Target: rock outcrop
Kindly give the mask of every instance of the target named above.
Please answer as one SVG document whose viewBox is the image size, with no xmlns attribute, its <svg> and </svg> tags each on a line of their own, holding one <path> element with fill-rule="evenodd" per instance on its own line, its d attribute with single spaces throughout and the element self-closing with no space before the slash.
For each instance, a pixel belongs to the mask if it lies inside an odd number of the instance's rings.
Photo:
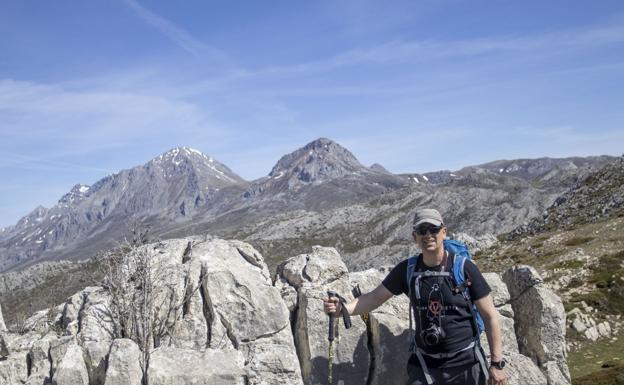
<svg viewBox="0 0 624 385">
<path fill-rule="evenodd" d="M 332 361 L 328 360 L 327 317 L 322 310 L 322 301 L 328 289 L 339 292 L 348 300 L 353 298 L 352 287 L 358 286 L 365 292 L 373 290 L 388 272 L 386 268 L 350 273 L 338 252 L 334 248 L 315 247 L 308 253 L 290 258 L 279 266 L 276 276 L 272 278 L 262 256 L 247 243 L 204 237 L 195 237 L 169 241 L 145 246 L 173 289 L 168 295 L 183 300 L 181 311 L 172 313 L 175 326 L 171 333 L 150 345 L 149 365 L 145 374 L 142 369 L 143 353 L 136 343 L 121 336 L 110 293 L 102 287 L 88 287 L 67 299 L 65 305 L 37 313 L 26 322 L 25 334 L 4 333 L 10 354 L 0 362 L 0 383 L 9 385 L 30 384 L 139 385 L 145 380 L 152 385 L 232 384 L 251 385 L 313 385 L 326 384 L 331 363 L 334 383 L 378 385 L 405 382 L 408 353 L 408 301 L 406 296 L 395 297 L 365 317 L 352 317 L 353 327 L 345 330 L 341 319 L 336 321 L 337 336 L 333 344 Z M 557 321 L 565 325 L 565 314 L 560 314 L 557 299 L 541 286 L 540 279 L 525 268 L 516 268 L 507 273 L 504 280 L 496 274 L 485 275 L 492 288 L 495 305 L 501 316 L 504 354 L 509 361 L 509 384 L 569 384 L 569 376 L 565 360 L 565 339 Z"/>
<path fill-rule="evenodd" d="M 509 289 L 511 297 L 511 302 L 515 315 L 515 328 L 520 352 L 529 357 L 538 365 L 548 380 L 548 385 L 569 385 L 571 380 L 566 360 L 567 354 L 567 348 L 565 339 L 566 323 L 566 314 L 561 300 L 553 292 L 546 288 L 536 270 L 528 266 L 515 266 L 507 271 L 502 277 Z"/>
</svg>

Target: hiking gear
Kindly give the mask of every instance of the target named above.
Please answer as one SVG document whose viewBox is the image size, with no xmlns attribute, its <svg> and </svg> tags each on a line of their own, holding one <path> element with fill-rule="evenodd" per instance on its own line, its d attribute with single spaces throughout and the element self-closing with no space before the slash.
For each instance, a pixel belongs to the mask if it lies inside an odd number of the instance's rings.
<svg viewBox="0 0 624 385">
<path fill-rule="evenodd" d="M 429 223 L 435 226 L 443 226 L 444 224 L 441 214 L 437 210 L 433 209 L 421 209 L 416 211 L 413 222 L 413 228 L 415 229 L 421 224 L 425 223 Z"/>
<path fill-rule="evenodd" d="M 506 362 L 503 358 L 502 360 L 497 362 L 495 361 L 490 361 L 490 365 L 495 368 L 501 370 L 503 370 L 506 365 Z"/>
<path fill-rule="evenodd" d="M 486 385 L 485 375 L 481 370 L 480 363 L 471 363 L 469 364 L 447 368 L 431 368 L 430 371 L 431 376 L 442 384 L 449 385 Z M 414 361 L 407 364 L 408 378 L 407 385 L 426 385 L 427 381 L 422 369 Z"/>
<path fill-rule="evenodd" d="M 357 285 L 353 287 L 352 292 L 354 298 L 357 298 L 361 296 L 362 294 L 359 284 L 355 284 Z M 360 318 L 368 325 L 369 321 L 369 317 L 368 313 L 362 313 L 364 314 L 360 314 Z"/>
<path fill-rule="evenodd" d="M 435 236 L 440 232 L 443 227 L 444 226 L 433 226 L 429 224 L 423 224 L 425 225 L 420 225 L 414 229 L 414 232 L 418 235 L 423 236 L 429 233 L 434 236 Z"/>
<path fill-rule="evenodd" d="M 328 339 L 329 343 L 328 360 L 328 384 L 331 385 L 332 384 L 333 366 L 333 342 L 335 338 L 335 331 L 334 327 L 335 321 L 335 313 L 329 313 L 329 320 Z M 346 299 L 342 297 L 333 291 L 327 291 L 328 298 L 338 298 L 341 304 L 341 311 L 345 328 L 348 329 L 352 326 L 350 316 L 346 307 Z"/>
<path fill-rule="evenodd" d="M 469 288 L 471 284 L 470 277 L 465 277 L 464 266 L 467 259 L 473 259 L 464 243 L 453 240 L 444 240 L 445 257 L 442 262 L 442 271 L 438 272 L 429 270 L 423 271 L 415 271 L 419 256 L 413 256 L 408 259 L 406 279 L 410 301 L 409 318 L 409 336 L 410 352 L 415 354 L 423 371 L 427 384 L 432 385 L 433 379 L 425 362 L 424 355 L 434 358 L 446 358 L 454 356 L 469 349 L 474 349 L 477 358 L 486 376 L 488 375 L 485 358 L 480 345 L 480 333 L 485 329 L 483 320 L 470 297 Z M 437 316 L 438 324 L 433 323 L 423 331 L 422 312 L 418 309 L 418 321 L 415 327 L 420 330 L 417 334 L 413 327 L 412 313 L 421 302 L 420 284 L 422 279 L 427 279 L 433 277 L 443 278 L 452 285 L 452 291 L 457 294 L 461 293 L 466 302 L 471 315 L 471 323 L 473 330 L 473 341 L 468 345 L 460 350 L 448 353 L 431 354 L 421 348 L 417 342 L 416 336 L 420 339 L 421 344 L 430 347 L 440 343 L 444 331 L 441 324 L 441 318 Z M 447 260 L 449 251 L 453 254 L 450 271 L 446 273 Z"/>
</svg>

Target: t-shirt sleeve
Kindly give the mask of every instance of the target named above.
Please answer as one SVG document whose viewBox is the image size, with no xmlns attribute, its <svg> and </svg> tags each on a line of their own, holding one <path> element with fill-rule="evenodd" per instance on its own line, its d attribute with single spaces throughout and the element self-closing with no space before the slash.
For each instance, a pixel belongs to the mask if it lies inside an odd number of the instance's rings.
<svg viewBox="0 0 624 385">
<path fill-rule="evenodd" d="M 464 265 L 465 273 L 466 278 L 470 278 L 471 281 L 470 292 L 471 299 L 474 301 L 482 298 L 486 296 L 491 292 L 491 288 L 476 265 L 471 261 L 467 260 Z"/>
<path fill-rule="evenodd" d="M 396 295 L 403 293 L 408 294 L 408 286 L 406 282 L 407 266 L 407 260 L 404 260 L 395 266 L 386 277 L 382 282 L 383 286 L 387 288 L 391 292 Z"/>
</svg>

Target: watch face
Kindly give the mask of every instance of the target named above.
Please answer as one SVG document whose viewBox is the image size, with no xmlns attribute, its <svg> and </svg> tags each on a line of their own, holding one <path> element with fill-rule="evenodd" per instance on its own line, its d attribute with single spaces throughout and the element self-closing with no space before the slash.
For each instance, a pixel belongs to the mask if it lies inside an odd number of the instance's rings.
<svg viewBox="0 0 624 385">
<path fill-rule="evenodd" d="M 491 362 L 491 365 L 498 369 L 503 369 L 505 367 L 506 363 L 504 360 L 499 361 L 501 362 Z"/>
</svg>

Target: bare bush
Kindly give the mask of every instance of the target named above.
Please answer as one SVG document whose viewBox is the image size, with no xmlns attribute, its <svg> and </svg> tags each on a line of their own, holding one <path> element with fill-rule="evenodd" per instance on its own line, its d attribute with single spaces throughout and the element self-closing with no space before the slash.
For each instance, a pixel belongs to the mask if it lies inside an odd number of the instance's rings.
<svg viewBox="0 0 624 385">
<path fill-rule="evenodd" d="M 159 242 L 148 244 L 147 230 L 142 231 L 133 226 L 130 233 L 130 239 L 125 241 L 119 248 L 104 253 L 99 256 L 103 279 L 103 287 L 110 296 L 110 312 L 109 316 L 113 323 L 113 338 L 128 338 L 136 342 L 142 352 L 141 363 L 144 385 L 149 383 L 147 372 L 151 352 L 162 344 L 171 342 L 176 323 L 182 318 L 182 310 L 199 287 L 192 287 L 189 277 L 190 272 L 179 265 L 158 257 L 163 244 Z"/>
</svg>

